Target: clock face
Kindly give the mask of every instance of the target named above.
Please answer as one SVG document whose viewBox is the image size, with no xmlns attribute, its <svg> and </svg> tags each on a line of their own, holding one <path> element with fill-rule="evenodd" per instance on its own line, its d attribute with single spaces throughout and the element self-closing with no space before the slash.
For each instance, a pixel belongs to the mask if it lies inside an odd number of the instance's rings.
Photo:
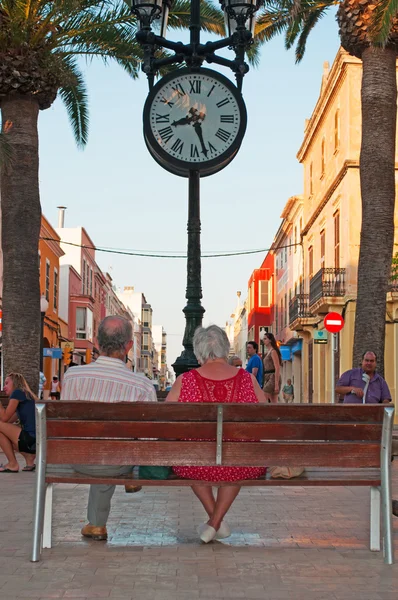
<svg viewBox="0 0 398 600">
<path fill-rule="evenodd" d="M 147 144 L 154 157 L 167 169 L 179 175 L 187 175 L 190 170 L 199 170 L 202 175 L 211 174 L 226 166 L 235 155 L 242 141 L 246 125 L 246 110 L 240 94 L 232 82 L 223 76 L 210 70 L 202 68 L 198 71 L 192 72 L 188 69 L 181 69 L 165 77 L 154 87 L 149 96 L 144 109 L 144 131 Z"/>
</svg>

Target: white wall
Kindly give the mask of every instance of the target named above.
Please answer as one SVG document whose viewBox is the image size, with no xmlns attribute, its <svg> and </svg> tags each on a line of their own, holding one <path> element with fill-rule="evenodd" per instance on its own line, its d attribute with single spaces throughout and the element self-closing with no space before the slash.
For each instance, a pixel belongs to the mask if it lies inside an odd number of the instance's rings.
<svg viewBox="0 0 398 600">
<path fill-rule="evenodd" d="M 81 248 L 80 246 L 82 242 L 82 230 L 81 226 L 76 228 L 57 228 L 56 231 L 63 241 L 65 241 L 79 245 L 75 246 L 61 243 L 60 245 L 65 254 L 59 259 L 60 266 L 69 264 L 73 266 L 77 272 L 81 275 Z"/>
<path fill-rule="evenodd" d="M 61 319 L 68 323 L 69 301 L 69 280 L 70 264 L 65 264 L 60 266 L 59 273 L 59 303 L 58 314 Z"/>
</svg>

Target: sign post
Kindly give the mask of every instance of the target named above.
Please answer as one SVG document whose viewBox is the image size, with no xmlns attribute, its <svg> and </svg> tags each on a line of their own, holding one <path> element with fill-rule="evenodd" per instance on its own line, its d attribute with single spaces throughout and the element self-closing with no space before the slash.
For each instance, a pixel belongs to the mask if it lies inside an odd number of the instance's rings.
<svg viewBox="0 0 398 600">
<path fill-rule="evenodd" d="M 334 312 L 330 312 L 325 316 L 324 321 L 324 326 L 327 331 L 332 334 L 331 355 L 331 403 L 335 403 L 335 354 L 337 351 L 337 334 L 343 329 L 344 325 L 344 320 L 342 316 L 338 313 Z"/>
</svg>

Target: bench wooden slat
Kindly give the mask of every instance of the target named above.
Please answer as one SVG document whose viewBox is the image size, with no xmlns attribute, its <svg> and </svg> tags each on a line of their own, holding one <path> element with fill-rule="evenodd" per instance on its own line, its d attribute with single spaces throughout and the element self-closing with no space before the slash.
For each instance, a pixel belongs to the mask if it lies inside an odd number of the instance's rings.
<svg viewBox="0 0 398 600">
<path fill-rule="evenodd" d="M 246 480 L 241 483 L 245 486 L 332 486 L 380 486 L 380 469 L 365 469 L 345 472 L 340 470 L 336 472 L 330 471 L 323 471 L 307 469 L 302 476 L 290 480 L 272 479 L 266 479 Z M 185 479 L 176 478 L 165 480 L 144 480 L 136 478 L 132 476 L 108 477 L 104 478 L 96 477 L 92 477 L 69 470 L 68 472 L 57 471 L 48 473 L 46 477 L 48 483 L 72 483 L 122 485 L 169 486 L 178 487 L 192 485 L 193 481 Z M 195 484 L 224 486 L 222 485 L 230 485 L 230 482 L 195 482 Z"/>
<path fill-rule="evenodd" d="M 50 439 L 47 443 L 47 462 L 55 464 L 150 465 L 171 465 L 210 466 L 216 464 L 216 442 L 196 441 L 146 441 L 110 440 Z M 291 466 L 294 455 L 294 466 L 353 467 L 380 467 L 380 444 L 369 442 L 314 442 L 224 442 L 222 465 L 227 466 L 263 466 L 268 465 Z"/>
<path fill-rule="evenodd" d="M 202 403 L 148 403 L 144 402 L 136 403 L 111 403 L 71 401 L 66 402 L 58 401 L 46 401 L 47 419 L 73 419 L 117 421 L 217 421 L 217 405 Z M 383 405 L 306 405 L 302 404 L 290 405 L 288 411 L 285 405 L 257 404 L 223 404 L 224 422 L 244 422 L 248 421 L 261 422 L 265 421 L 272 422 L 294 421 L 319 422 L 338 422 L 381 423 L 383 419 Z"/>
<path fill-rule="evenodd" d="M 216 439 L 216 423 L 210 422 L 167 422 L 91 421 L 64 420 L 50 420 L 47 425 L 47 438 L 105 438 L 129 439 L 147 437 L 167 439 L 201 438 L 208 439 Z M 235 440 L 306 440 L 355 441 L 359 440 L 376 441 L 381 439 L 381 424 L 323 423 L 255 423 L 245 422 L 232 424 L 227 422 L 223 427 L 224 439 Z"/>
</svg>

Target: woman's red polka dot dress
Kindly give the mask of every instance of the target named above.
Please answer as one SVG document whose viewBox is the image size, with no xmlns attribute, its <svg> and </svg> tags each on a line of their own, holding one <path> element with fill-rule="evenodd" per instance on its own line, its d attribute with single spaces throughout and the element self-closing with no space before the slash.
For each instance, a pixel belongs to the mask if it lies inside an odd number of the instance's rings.
<svg viewBox="0 0 398 600">
<path fill-rule="evenodd" d="M 218 381 L 205 378 L 194 369 L 184 374 L 182 380 L 182 385 L 179 402 L 204 402 L 227 403 L 258 403 L 253 386 L 250 374 L 243 369 L 239 369 L 235 377 Z M 233 482 L 248 479 L 256 479 L 265 476 L 266 468 L 250 467 L 224 467 L 220 466 L 198 467 L 189 467 L 179 466 L 172 469 L 181 478 L 214 482 L 229 481 Z"/>
</svg>

